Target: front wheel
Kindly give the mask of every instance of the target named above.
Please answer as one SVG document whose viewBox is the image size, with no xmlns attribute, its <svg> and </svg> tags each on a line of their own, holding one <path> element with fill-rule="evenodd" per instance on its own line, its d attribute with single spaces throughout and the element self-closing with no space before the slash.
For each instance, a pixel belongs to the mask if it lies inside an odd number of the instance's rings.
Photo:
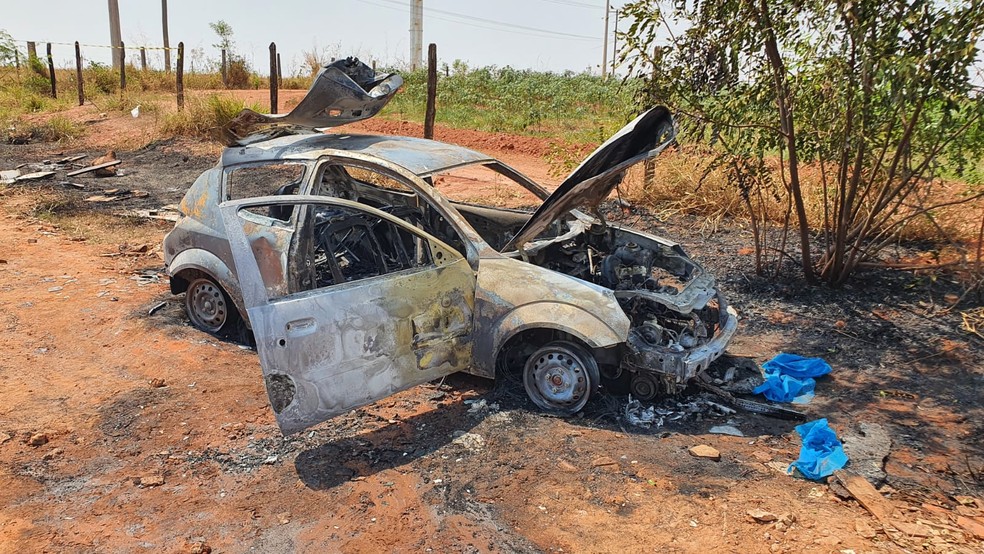
<svg viewBox="0 0 984 554">
<path fill-rule="evenodd" d="M 524 386 L 529 397 L 540 408 L 551 415 L 566 416 L 572 415 L 582 410 L 599 383 L 599 370 L 594 356 L 588 351 L 573 343 L 565 341 L 554 341 L 537 350 L 527 359 L 524 369 Z"/>
<path fill-rule="evenodd" d="M 212 334 L 217 334 L 225 332 L 232 328 L 238 317 L 238 312 L 223 289 L 215 282 L 207 278 L 197 278 L 190 283 L 187 290 L 185 300 L 185 306 L 190 322 L 197 328 Z"/>
</svg>

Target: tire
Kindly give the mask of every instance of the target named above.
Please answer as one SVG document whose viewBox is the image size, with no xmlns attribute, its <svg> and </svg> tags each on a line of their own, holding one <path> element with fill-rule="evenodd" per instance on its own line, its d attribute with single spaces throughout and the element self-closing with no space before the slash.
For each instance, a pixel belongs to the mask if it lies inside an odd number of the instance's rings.
<svg viewBox="0 0 984 554">
<path fill-rule="evenodd" d="M 237 309 L 230 299 L 228 295 L 216 282 L 209 278 L 200 277 L 193 280 L 189 283 L 185 297 L 185 309 L 191 323 L 194 327 L 211 334 L 218 335 L 226 333 L 235 328 L 240 318 Z"/>
<path fill-rule="evenodd" d="M 549 414 L 564 417 L 573 415 L 582 410 L 597 387 L 600 379 L 600 374 L 596 360 L 590 352 L 576 344 L 565 341 L 555 341 L 549 343 L 536 351 L 527 359 L 524 369 L 524 387 L 529 397 L 540 409 Z"/>
</svg>

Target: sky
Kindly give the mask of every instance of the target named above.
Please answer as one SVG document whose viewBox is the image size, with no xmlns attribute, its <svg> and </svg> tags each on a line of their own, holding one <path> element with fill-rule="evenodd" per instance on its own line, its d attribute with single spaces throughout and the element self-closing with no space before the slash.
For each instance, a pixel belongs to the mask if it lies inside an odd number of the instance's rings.
<svg viewBox="0 0 984 554">
<path fill-rule="evenodd" d="M 276 13 L 269 13 L 272 2 L 249 0 L 168 0 L 170 46 L 183 40 L 189 60 L 218 59 L 219 51 L 212 46 L 219 40 L 208 24 L 222 19 L 232 26 L 235 48 L 260 74 L 268 65 L 268 43 L 276 41 L 285 77 L 303 71 L 303 52 L 312 50 L 340 57 L 355 55 L 366 61 L 377 60 L 380 64 L 408 68 L 410 59 L 410 0 L 282 0 L 276 3 Z M 490 65 L 560 72 L 568 70 L 600 72 L 604 31 L 605 0 L 500 0 L 493 2 L 470 0 L 424 0 L 424 57 L 427 43 L 437 43 L 439 64 L 460 59 L 473 68 Z M 86 45 L 109 45 L 108 4 L 107 0 L 44 0 L 43 7 L 21 0 L 0 0 L 0 28 L 19 41 L 37 41 L 39 54 L 50 41 L 56 66 L 74 66 L 74 40 Z M 138 60 L 139 53 L 129 50 L 130 45 L 162 46 L 161 3 L 156 0 L 119 0 L 122 37 L 128 48 L 127 60 Z M 109 49 L 83 45 L 83 56 L 88 60 L 109 64 Z M 162 68 L 163 56 L 159 51 L 148 50 L 149 63 Z M 612 37 L 610 33 L 608 57 L 611 61 Z M 613 10 L 625 2 L 612 1 Z"/>
</svg>

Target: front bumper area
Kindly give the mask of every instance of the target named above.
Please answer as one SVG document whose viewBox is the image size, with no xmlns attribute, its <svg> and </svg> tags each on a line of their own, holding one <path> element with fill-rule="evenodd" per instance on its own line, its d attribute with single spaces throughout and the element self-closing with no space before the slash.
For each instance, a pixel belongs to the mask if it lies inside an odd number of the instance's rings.
<svg viewBox="0 0 984 554">
<path fill-rule="evenodd" d="M 646 344 L 631 333 L 627 344 L 627 351 L 622 360 L 622 366 L 631 371 L 653 373 L 670 390 L 679 390 L 686 386 L 688 382 L 699 374 L 724 353 L 738 326 L 738 313 L 718 294 L 719 312 L 719 326 L 713 337 L 703 344 L 690 349 L 677 352 L 662 348 L 655 348 Z"/>
</svg>

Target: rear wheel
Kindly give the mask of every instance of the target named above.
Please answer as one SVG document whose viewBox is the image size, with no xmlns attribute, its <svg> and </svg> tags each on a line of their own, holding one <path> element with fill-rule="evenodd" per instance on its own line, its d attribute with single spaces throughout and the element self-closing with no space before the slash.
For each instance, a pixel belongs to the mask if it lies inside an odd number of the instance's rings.
<svg viewBox="0 0 984 554">
<path fill-rule="evenodd" d="M 223 289 L 211 279 L 202 277 L 194 279 L 188 286 L 185 299 L 185 307 L 190 321 L 197 328 L 212 334 L 218 334 L 230 330 L 238 319 L 239 315 L 237 310 Z"/>
<path fill-rule="evenodd" d="M 551 415 L 569 416 L 579 412 L 586 404 L 591 394 L 596 388 L 600 379 L 598 366 L 594 357 L 590 352 L 576 344 L 565 341 L 554 341 L 537 350 L 527 359 L 524 369 L 524 386 L 529 397 L 540 408 Z"/>
</svg>

